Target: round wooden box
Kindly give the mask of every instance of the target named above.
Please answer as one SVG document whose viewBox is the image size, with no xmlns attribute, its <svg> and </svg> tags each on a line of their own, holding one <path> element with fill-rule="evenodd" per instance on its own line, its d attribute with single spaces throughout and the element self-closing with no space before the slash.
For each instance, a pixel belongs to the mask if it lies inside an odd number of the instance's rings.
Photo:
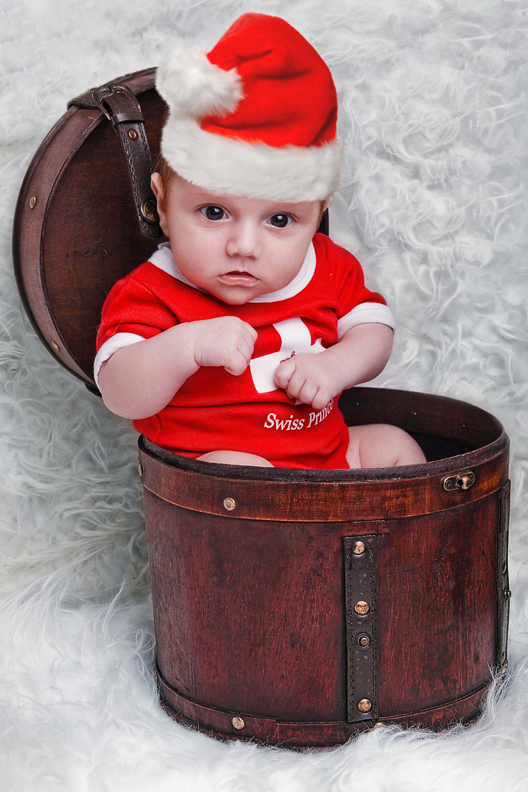
<svg viewBox="0 0 528 792">
<path fill-rule="evenodd" d="M 379 723 L 440 728 L 475 717 L 491 680 L 491 670 L 505 665 L 508 609 L 507 547 L 508 505 L 508 440 L 499 422 L 485 411 L 459 401 L 417 393 L 358 387 L 340 400 L 348 423 L 389 422 L 412 432 L 426 451 L 429 463 L 405 468 L 354 471 L 272 470 L 207 464 L 175 456 L 141 439 L 140 453 L 153 594 L 159 687 L 164 708 L 176 719 L 218 736 L 243 738 L 291 746 L 330 746 Z"/>
</svg>

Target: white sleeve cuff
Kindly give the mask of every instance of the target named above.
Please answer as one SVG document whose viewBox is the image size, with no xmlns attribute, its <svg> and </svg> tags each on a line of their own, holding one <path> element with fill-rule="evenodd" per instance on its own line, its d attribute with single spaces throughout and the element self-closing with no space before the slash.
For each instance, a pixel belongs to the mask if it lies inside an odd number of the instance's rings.
<svg viewBox="0 0 528 792">
<path fill-rule="evenodd" d="M 338 320 L 338 338 L 340 341 L 348 330 L 355 326 L 368 323 L 377 323 L 387 325 L 393 330 L 395 326 L 394 317 L 390 309 L 384 304 L 372 302 L 366 302 L 358 305 L 347 314 Z"/>
<path fill-rule="evenodd" d="M 98 351 L 94 361 L 94 381 L 99 388 L 98 376 L 102 365 L 116 352 L 120 349 L 138 342 L 145 340 L 142 336 L 131 333 L 117 333 L 105 342 Z"/>
</svg>

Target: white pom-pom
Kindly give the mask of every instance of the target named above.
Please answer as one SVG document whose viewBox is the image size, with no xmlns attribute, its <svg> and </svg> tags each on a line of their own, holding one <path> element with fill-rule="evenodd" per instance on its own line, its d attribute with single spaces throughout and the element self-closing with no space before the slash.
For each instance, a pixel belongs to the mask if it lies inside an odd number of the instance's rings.
<svg viewBox="0 0 528 792">
<path fill-rule="evenodd" d="M 235 69 L 226 71 L 211 63 L 202 50 L 195 48 L 175 49 L 164 57 L 157 69 L 156 86 L 159 93 L 169 106 L 171 113 L 181 118 L 191 118 L 200 119 L 207 115 L 217 115 L 222 116 L 234 110 L 243 95 L 241 80 Z"/>
</svg>

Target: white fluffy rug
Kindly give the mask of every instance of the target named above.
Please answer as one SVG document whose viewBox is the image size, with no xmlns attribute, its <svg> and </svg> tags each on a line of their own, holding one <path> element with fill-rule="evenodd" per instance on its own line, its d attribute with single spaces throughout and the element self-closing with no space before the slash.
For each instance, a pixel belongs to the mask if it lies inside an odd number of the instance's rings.
<svg viewBox="0 0 528 792">
<path fill-rule="evenodd" d="M 525 0 L 151 0 L 2 0 L 0 8 L 1 110 L 0 329 L 0 552 L 2 601 L 0 615 L 0 787 L 3 792 L 320 792 L 511 792 L 528 790 L 528 351 L 526 209 L 526 76 L 528 7 Z M 380 728 L 336 750 L 305 754 L 218 742 L 177 725 L 159 709 L 152 675 L 153 641 L 147 558 L 136 466 L 136 437 L 127 424 L 106 413 L 103 405 L 51 359 L 30 328 L 16 292 L 10 248 L 11 226 L 18 189 L 36 147 L 74 95 L 124 73 L 153 65 L 177 39 L 209 48 L 239 14 L 250 9 L 284 16 L 314 43 L 332 67 L 341 101 L 340 133 L 346 140 L 347 165 L 343 189 L 334 202 L 331 218 L 333 238 L 354 250 L 367 269 L 369 284 L 384 291 L 399 321 L 394 356 L 379 384 L 453 396 L 485 407 L 504 423 L 512 443 L 511 589 L 510 682 L 475 726 L 438 735 Z"/>
</svg>

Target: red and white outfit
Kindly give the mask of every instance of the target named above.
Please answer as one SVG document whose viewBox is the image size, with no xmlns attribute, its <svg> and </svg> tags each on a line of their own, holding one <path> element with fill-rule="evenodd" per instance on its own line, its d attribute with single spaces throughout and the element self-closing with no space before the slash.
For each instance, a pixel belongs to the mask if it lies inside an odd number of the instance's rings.
<svg viewBox="0 0 528 792">
<path fill-rule="evenodd" d="M 202 367 L 186 381 L 168 405 L 154 416 L 134 422 L 134 427 L 154 443 L 184 456 L 196 457 L 213 450 L 244 451 L 262 456 L 279 468 L 347 468 L 348 431 L 335 399 L 323 410 L 317 411 L 305 404 L 297 404 L 274 384 L 273 373 L 280 362 L 295 353 L 317 353 L 334 344 L 353 326 L 373 322 L 394 326 L 392 315 L 383 298 L 365 288 L 362 268 L 353 256 L 323 235 L 316 234 L 299 273 L 290 284 L 276 292 L 262 295 L 243 305 L 227 305 L 187 281 L 177 268 L 168 245 L 162 245 L 149 260 L 115 285 L 105 303 L 97 339 L 96 378 L 102 364 L 116 351 L 124 346 L 149 338 L 179 323 L 233 315 L 250 324 L 258 333 L 251 364 L 241 376 L 233 376 L 220 367 Z"/>
</svg>

